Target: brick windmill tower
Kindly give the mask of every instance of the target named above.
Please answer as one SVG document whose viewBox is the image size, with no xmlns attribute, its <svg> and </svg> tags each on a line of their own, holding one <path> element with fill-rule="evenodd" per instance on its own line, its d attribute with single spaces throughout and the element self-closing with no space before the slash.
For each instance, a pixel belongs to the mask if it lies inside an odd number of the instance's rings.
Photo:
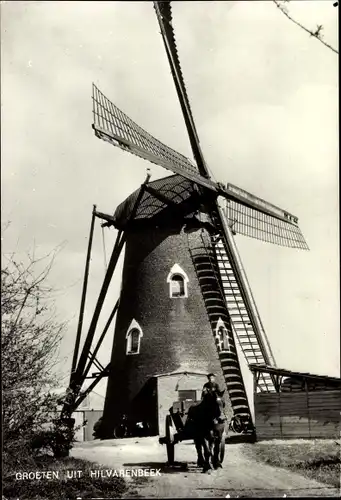
<svg viewBox="0 0 341 500">
<path fill-rule="evenodd" d="M 109 377 L 103 417 L 104 434 L 111 438 L 123 415 L 149 422 L 152 434 L 162 433 L 166 413 L 175 399 L 196 399 L 209 371 L 215 372 L 221 385 L 226 387 L 228 413 L 243 423 L 240 432 L 253 422 L 236 348 L 238 342 L 248 364 L 276 365 L 234 241 L 234 234 L 238 233 L 280 245 L 304 249 L 308 248 L 298 226 L 297 217 L 231 184 L 224 185 L 211 180 L 198 138 L 179 61 L 173 28 L 170 1 L 153 2 L 193 152 L 194 162 L 159 141 L 136 124 L 93 86 L 93 128 L 97 137 L 172 172 L 170 176 L 151 182 L 149 174 L 142 185 L 118 206 L 113 217 L 93 210 L 79 324 L 70 380 L 69 398 L 64 408 L 69 415 L 104 376 Z M 95 217 L 105 220 L 103 226 L 113 226 L 119 231 L 82 352 L 78 359 L 93 230 Z M 102 306 L 118 259 L 125 245 L 125 254 L 120 297 L 113 310 L 94 350 L 90 351 Z M 114 340 L 110 363 L 105 368 L 98 364 L 96 355 L 116 313 Z M 276 391 L 276 381 L 270 374 L 261 374 L 258 380 L 258 391 Z M 80 391 L 93 363 L 97 363 L 99 372 L 86 390 Z"/>
</svg>

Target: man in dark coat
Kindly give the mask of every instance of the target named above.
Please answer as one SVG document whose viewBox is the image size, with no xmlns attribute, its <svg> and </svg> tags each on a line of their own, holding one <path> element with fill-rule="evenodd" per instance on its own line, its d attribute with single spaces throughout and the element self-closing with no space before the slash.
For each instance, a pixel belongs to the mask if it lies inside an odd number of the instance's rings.
<svg viewBox="0 0 341 500">
<path fill-rule="evenodd" d="M 213 373 L 209 373 L 207 376 L 208 380 L 209 381 L 205 383 L 203 387 L 202 393 L 202 397 L 209 391 L 215 392 L 213 391 L 215 391 L 219 394 L 222 392 L 218 384 L 215 380 L 215 374 Z"/>
</svg>

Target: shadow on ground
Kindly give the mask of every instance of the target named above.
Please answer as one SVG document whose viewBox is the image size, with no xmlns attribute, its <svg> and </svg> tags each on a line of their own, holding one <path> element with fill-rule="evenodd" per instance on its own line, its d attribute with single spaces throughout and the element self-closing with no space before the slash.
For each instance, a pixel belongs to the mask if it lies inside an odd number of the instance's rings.
<svg viewBox="0 0 341 500">
<path fill-rule="evenodd" d="M 176 462 L 171 466 L 166 463 L 162 462 L 143 462 L 139 463 L 133 462 L 135 463 L 124 463 L 123 466 L 127 467 L 131 467 L 145 469 L 159 469 L 162 474 L 172 474 L 180 472 L 184 472 L 195 473 L 201 472 L 202 469 L 198 467 L 195 462 Z"/>
<path fill-rule="evenodd" d="M 226 440 L 226 444 L 249 443 L 255 443 L 257 440 L 255 435 L 247 434 L 231 434 L 227 436 Z"/>
</svg>

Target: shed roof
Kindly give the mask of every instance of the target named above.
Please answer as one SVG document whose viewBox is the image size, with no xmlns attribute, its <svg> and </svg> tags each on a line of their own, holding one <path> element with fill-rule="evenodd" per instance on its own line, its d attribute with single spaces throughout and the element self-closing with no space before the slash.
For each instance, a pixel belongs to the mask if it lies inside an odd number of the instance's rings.
<svg viewBox="0 0 341 500">
<path fill-rule="evenodd" d="M 157 374 L 152 377 L 157 378 L 169 376 L 178 375 L 198 375 L 207 377 L 207 373 L 202 372 L 188 371 L 176 371 L 172 372 L 159 374 Z"/>
<path fill-rule="evenodd" d="M 300 378 L 306 378 L 335 383 L 341 384 L 341 378 L 333 377 L 322 375 L 313 374 L 306 372 L 297 372 L 285 369 L 279 368 L 264 364 L 250 364 L 249 367 L 252 372 L 259 372 L 272 374 Z"/>
</svg>

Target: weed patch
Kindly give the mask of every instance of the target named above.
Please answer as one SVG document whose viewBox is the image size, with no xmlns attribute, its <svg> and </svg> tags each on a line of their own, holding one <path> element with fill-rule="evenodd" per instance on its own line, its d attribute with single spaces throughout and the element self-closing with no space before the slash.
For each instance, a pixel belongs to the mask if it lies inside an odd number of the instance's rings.
<svg viewBox="0 0 341 500">
<path fill-rule="evenodd" d="M 340 454 L 340 442 L 333 440 L 298 440 L 294 442 L 274 440 L 270 442 L 258 442 L 254 444 L 245 444 L 243 449 L 248 457 L 275 467 L 287 468 L 304 476 L 336 488 L 340 488 L 340 469 L 341 465 Z"/>
</svg>

